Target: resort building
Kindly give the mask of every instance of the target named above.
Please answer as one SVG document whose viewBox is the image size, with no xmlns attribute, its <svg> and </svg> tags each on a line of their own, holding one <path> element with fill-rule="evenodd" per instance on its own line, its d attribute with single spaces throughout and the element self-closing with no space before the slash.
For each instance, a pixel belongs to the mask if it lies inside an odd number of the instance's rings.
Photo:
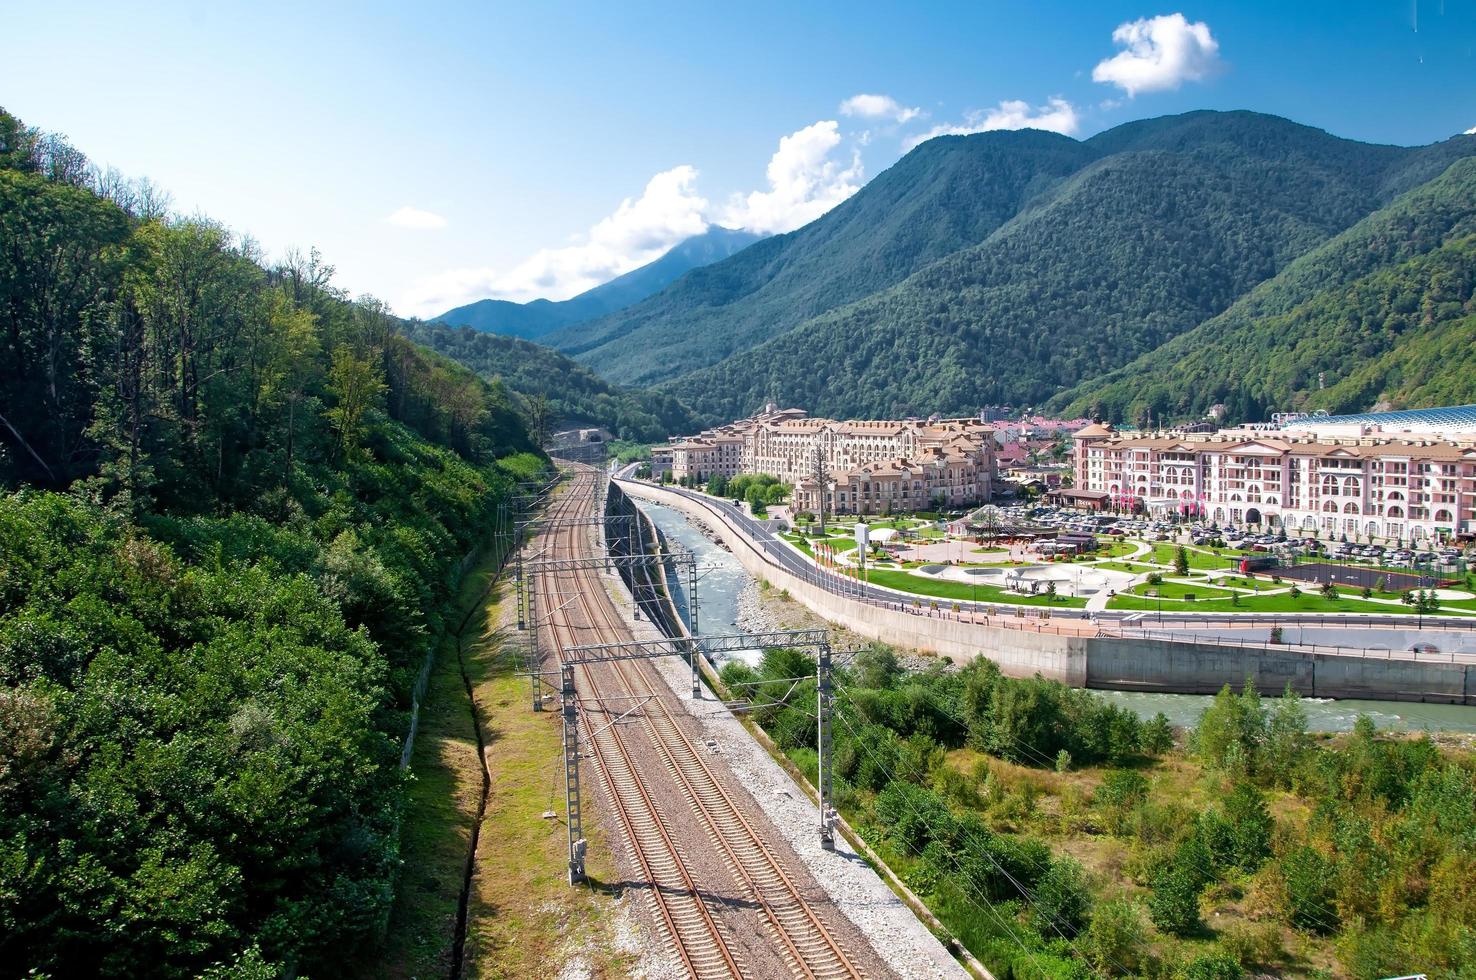
<svg viewBox="0 0 1476 980">
<path fill-rule="evenodd" d="M 1280 416 L 1276 422 L 1205 433 L 1177 431 L 1124 435 L 1103 424 L 1092 425 L 1075 433 L 1075 491 L 1085 502 L 1163 515 L 1185 515 L 1219 523 L 1284 527 L 1288 531 L 1374 540 L 1415 542 L 1476 535 L 1476 410 L 1476 406 L 1339 416 Z"/>
<path fill-rule="evenodd" d="M 704 481 L 717 474 L 729 478 L 740 473 L 766 473 L 794 486 L 793 506 L 798 510 L 824 509 L 833 513 L 877 513 L 925 509 L 931 506 L 962 507 L 988 500 L 994 486 L 996 442 L 992 427 L 973 418 L 881 421 L 810 418 L 801 409 L 778 409 L 771 405 L 754 417 L 674 441 L 669 447 L 673 480 Z"/>
</svg>

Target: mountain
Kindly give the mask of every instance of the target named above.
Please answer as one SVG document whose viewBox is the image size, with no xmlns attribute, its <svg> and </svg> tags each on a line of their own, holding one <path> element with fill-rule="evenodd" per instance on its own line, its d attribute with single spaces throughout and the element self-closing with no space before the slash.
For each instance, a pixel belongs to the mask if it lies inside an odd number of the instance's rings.
<svg viewBox="0 0 1476 980">
<path fill-rule="evenodd" d="M 536 300 L 522 304 L 501 300 L 485 299 L 448 311 L 432 320 L 454 326 L 468 326 L 480 331 L 530 339 L 535 339 L 563 326 L 595 318 L 635 303 L 659 291 L 691 270 L 722 260 L 761 240 L 763 236 L 745 231 L 713 226 L 706 231 L 681 242 L 652 262 L 565 301 Z"/>
<path fill-rule="evenodd" d="M 1335 413 L 1471 402 L 1476 393 L 1476 159 L 1468 157 L 1293 263 L 1220 314 L 1116 371 L 1085 382 L 1055 401 L 1064 412 L 1124 420 L 1195 416 L 1222 402 L 1235 419 L 1259 419 L 1274 411 L 1326 409 Z"/>
<path fill-rule="evenodd" d="M 1082 142 L 1041 132 L 989 133 L 929 140 L 838 208 L 810 225 L 701 270 L 634 307 L 547 337 L 615 381 L 655 382 L 709 422 L 744 414 L 769 399 L 828 414 L 880 415 L 970 412 L 987 402 L 1038 404 L 1127 363 L 1224 312 L 1251 289 L 1405 192 L 1436 177 L 1457 159 L 1476 154 L 1476 137 L 1413 148 L 1362 144 L 1275 117 L 1246 112 L 1198 112 L 1126 124 Z M 864 259 L 867 247 L 890 257 L 886 274 Z M 593 346 L 568 346 L 578 332 L 601 337 Z M 740 283 L 729 295 L 706 285 Z M 755 266 L 767 255 L 774 260 L 761 276 Z"/>
<path fill-rule="evenodd" d="M 822 313 L 892 285 L 947 254 L 981 240 L 1015 215 L 1025 203 L 1089 161 L 1092 153 L 1078 141 L 1051 133 L 1025 131 L 936 139 L 923 144 L 820 219 L 792 233 L 770 238 L 728 259 L 694 271 L 647 300 L 600 319 L 551 333 L 543 341 L 574 355 L 615 381 L 649 385 L 740 352 Z"/>
<path fill-rule="evenodd" d="M 533 402 L 545 398 L 551 423 L 574 425 L 599 425 L 621 438 L 645 442 L 660 441 L 670 434 L 692 431 L 696 426 L 695 417 L 687 407 L 668 394 L 625 388 L 608 382 L 583 365 L 558 352 L 523 339 L 479 332 L 466 327 L 455 328 L 440 324 L 409 322 L 401 330 L 410 341 L 450 358 L 507 391 L 524 418 L 534 417 Z"/>
</svg>

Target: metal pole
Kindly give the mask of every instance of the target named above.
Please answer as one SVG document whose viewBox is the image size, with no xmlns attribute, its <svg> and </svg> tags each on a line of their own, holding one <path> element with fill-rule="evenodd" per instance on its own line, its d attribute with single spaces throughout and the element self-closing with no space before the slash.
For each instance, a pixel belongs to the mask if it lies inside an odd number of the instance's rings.
<svg viewBox="0 0 1476 980">
<path fill-rule="evenodd" d="M 543 709 L 543 696 L 541 688 L 542 657 L 536 627 L 530 634 L 529 659 L 530 663 L 532 710 L 540 713 Z"/>
<path fill-rule="evenodd" d="M 517 559 L 515 571 L 515 581 L 517 616 L 517 627 L 520 631 L 526 629 L 525 605 L 524 566 L 523 550 L 519 547 L 517 554 Z"/>
<path fill-rule="evenodd" d="M 692 700 L 701 700 L 701 695 L 699 665 L 699 649 L 695 639 L 689 639 L 687 644 L 691 670 Z"/>
<path fill-rule="evenodd" d="M 586 842 L 582 833 L 582 820 L 579 769 L 578 717 L 574 686 L 574 664 L 566 663 L 561 666 L 561 700 L 563 723 L 563 744 L 566 784 L 566 817 L 569 853 L 568 865 L 569 881 L 571 885 L 585 881 L 585 859 Z"/>
<path fill-rule="evenodd" d="M 832 747 L 831 714 L 832 708 L 831 651 L 828 643 L 819 645 L 817 661 L 817 715 L 818 721 L 817 744 L 819 824 L 821 847 L 826 850 L 834 850 L 831 774 L 832 762 Z"/>
</svg>

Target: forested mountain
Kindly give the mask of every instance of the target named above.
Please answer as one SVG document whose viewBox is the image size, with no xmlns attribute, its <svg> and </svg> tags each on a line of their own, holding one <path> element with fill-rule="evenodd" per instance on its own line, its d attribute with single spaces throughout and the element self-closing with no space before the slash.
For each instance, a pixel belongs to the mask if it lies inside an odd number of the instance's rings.
<svg viewBox="0 0 1476 980">
<path fill-rule="evenodd" d="M 615 381 L 658 381 L 708 422 L 742 415 L 770 399 L 840 416 L 969 411 L 987 402 L 1040 403 L 1128 362 L 1225 311 L 1259 282 L 1476 150 L 1476 137 L 1413 148 L 1361 144 L 1274 117 L 1245 112 L 1197 112 L 1126 124 L 1082 142 L 1041 132 L 991 133 L 929 140 L 834 211 L 791 235 L 777 237 L 700 271 L 626 311 L 547 337 Z"/>
<path fill-rule="evenodd" d="M 1374 407 L 1413 407 L 1471 402 L 1476 392 L 1476 159 L 1467 158 L 1293 263 L 1219 315 L 1115 372 L 1087 382 L 1056 400 L 1063 411 L 1119 420 L 1195 416 L 1222 402 L 1234 419 L 1258 419 L 1275 410 L 1364 411 Z"/>
<path fill-rule="evenodd" d="M 334 976 L 351 974 L 384 933 L 397 875 L 402 782 L 398 764 L 415 674 L 440 634 L 464 555 L 487 542 L 511 484 L 544 466 L 502 389 L 403 338 L 381 306 L 345 299 L 316 255 L 265 268 L 251 248 L 208 220 L 170 218 L 150 188 L 96 173 L 80 153 L 0 112 L 0 594 L 0 976 Z"/>
<path fill-rule="evenodd" d="M 981 244 L 949 255 L 889 290 L 808 322 L 749 352 L 680 378 L 668 387 L 703 417 L 728 417 L 770 397 L 835 414 L 875 415 L 968 412 L 983 403 L 1040 403 L 1066 388 L 1120 366 L 1221 312 L 1258 283 L 1386 202 L 1388 195 L 1444 166 L 1458 149 L 1476 153 L 1476 140 L 1466 139 L 1410 151 L 1348 142 L 1277 119 L 1246 114 L 1195 114 L 1104 133 L 1110 152 L 1043 194 Z"/>
<path fill-rule="evenodd" d="M 1050 133 L 1023 130 L 929 140 L 818 220 L 794 232 L 765 240 L 726 260 L 692 272 L 650 299 L 604 318 L 552 333 L 543 341 L 571 353 L 612 380 L 633 384 L 655 383 L 748 349 L 814 316 L 894 284 L 957 249 L 977 243 L 1017 213 L 1024 203 L 1092 159 L 1083 143 Z"/>
<path fill-rule="evenodd" d="M 633 304 L 659 291 L 689 271 L 723 259 L 760 240 L 762 236 L 749 232 L 714 225 L 705 232 L 682 241 L 652 262 L 564 301 L 536 300 L 526 303 L 486 299 L 453 309 L 432 320 L 453 326 L 468 326 L 480 331 L 534 340 L 560 327 L 592 319 Z"/>
<path fill-rule="evenodd" d="M 410 322 L 403 327 L 405 335 L 414 342 L 449 357 L 505 389 L 524 418 L 543 421 L 543 426 L 602 425 L 620 438 L 643 442 L 660 441 L 670 434 L 693 431 L 696 423 L 691 411 L 671 395 L 640 389 L 629 389 L 607 382 L 589 369 L 555 350 L 524 340 L 436 324 Z"/>
</svg>

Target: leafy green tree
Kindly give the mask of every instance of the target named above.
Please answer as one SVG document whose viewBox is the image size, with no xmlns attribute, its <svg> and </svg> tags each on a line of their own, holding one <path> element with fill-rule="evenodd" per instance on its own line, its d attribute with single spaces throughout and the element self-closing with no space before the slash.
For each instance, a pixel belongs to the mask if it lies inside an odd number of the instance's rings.
<svg viewBox="0 0 1476 980">
<path fill-rule="evenodd" d="M 1174 561 L 1174 567 L 1177 574 L 1181 576 L 1185 576 L 1189 574 L 1190 566 L 1188 553 L 1186 548 L 1181 543 L 1176 550 Z"/>
</svg>

